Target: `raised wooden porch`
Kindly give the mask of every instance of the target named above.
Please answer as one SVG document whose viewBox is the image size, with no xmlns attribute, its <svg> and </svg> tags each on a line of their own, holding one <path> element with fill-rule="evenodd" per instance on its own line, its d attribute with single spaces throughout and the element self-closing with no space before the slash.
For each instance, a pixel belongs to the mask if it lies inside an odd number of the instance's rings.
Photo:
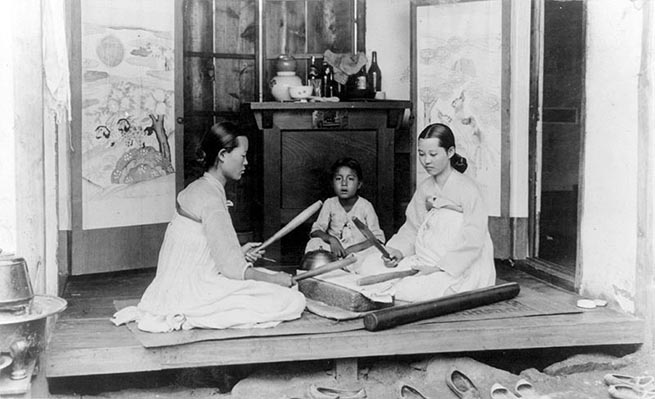
<svg viewBox="0 0 655 399">
<path fill-rule="evenodd" d="M 81 277 L 70 281 L 64 295 L 69 302 L 69 307 L 58 320 L 46 354 L 45 373 L 48 378 L 147 371 L 191 367 L 296 361 L 316 359 L 337 359 L 337 368 L 351 369 L 359 357 L 514 349 L 631 344 L 642 344 L 644 335 L 644 322 L 611 307 L 594 309 L 573 314 L 522 317 L 403 326 L 380 332 L 361 330 L 340 333 L 249 338 L 199 342 L 190 344 L 150 349 L 143 347 L 125 326 L 116 327 L 108 320 L 114 312 L 113 300 L 138 297 L 153 278 L 154 270 L 139 272 Z M 523 287 L 531 288 L 532 295 L 539 295 L 548 300 L 574 303 L 579 297 L 507 266 L 498 265 L 498 276 L 507 281 L 516 281 Z"/>
</svg>

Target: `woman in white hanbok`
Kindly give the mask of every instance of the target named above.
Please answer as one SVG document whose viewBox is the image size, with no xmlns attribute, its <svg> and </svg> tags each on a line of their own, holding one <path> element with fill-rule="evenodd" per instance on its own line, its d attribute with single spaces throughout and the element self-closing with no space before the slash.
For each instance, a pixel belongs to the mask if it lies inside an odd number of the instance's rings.
<svg viewBox="0 0 655 399">
<path fill-rule="evenodd" d="M 445 125 L 437 123 L 428 126 L 419 134 L 418 147 L 418 156 L 421 163 L 430 176 L 420 182 L 406 211 L 406 221 L 399 230 L 385 245 L 393 259 L 383 259 L 378 255 L 368 256 L 356 272 L 365 276 L 389 272 L 391 267 L 400 270 L 414 269 L 419 272 L 415 275 L 394 282 L 393 290 L 396 299 L 411 302 L 434 299 L 442 296 L 494 285 L 496 276 L 493 255 L 493 246 L 488 229 L 488 216 L 481 193 L 476 183 L 462 172 L 466 169 L 466 160 L 455 152 L 454 136 L 450 128 Z"/>
<path fill-rule="evenodd" d="M 160 252 L 155 279 L 146 290 L 138 306 L 125 308 L 115 314 L 113 320 L 116 325 L 136 320 L 139 329 L 151 332 L 165 332 L 179 329 L 206 328 L 222 329 L 231 328 L 271 327 L 283 321 L 300 318 L 305 306 L 305 297 L 296 290 L 289 288 L 293 285 L 292 276 L 282 272 L 273 273 L 253 268 L 252 263 L 263 255 L 256 248 L 260 243 L 249 243 L 241 247 L 231 221 L 224 187 L 227 181 L 240 179 L 247 164 L 248 139 L 238 133 L 236 126 L 230 123 L 221 123 L 213 126 L 203 140 L 201 147 L 205 154 L 206 172 L 177 195 L 177 212 L 168 226 Z"/>
</svg>

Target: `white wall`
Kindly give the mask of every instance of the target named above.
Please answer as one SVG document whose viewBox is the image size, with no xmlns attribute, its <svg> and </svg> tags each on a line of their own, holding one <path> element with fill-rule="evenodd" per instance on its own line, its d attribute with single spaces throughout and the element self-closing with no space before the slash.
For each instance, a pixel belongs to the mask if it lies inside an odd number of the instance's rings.
<svg viewBox="0 0 655 399">
<path fill-rule="evenodd" d="M 386 92 L 387 99 L 404 100 L 410 100 L 410 36 L 410 0 L 366 0 L 366 43 L 367 55 L 370 61 L 371 51 L 377 51 L 378 57 L 378 64 L 381 70 L 382 80 L 382 90 Z"/>
<path fill-rule="evenodd" d="M 510 217 L 528 217 L 528 155 L 529 91 L 530 3 L 522 0 L 514 0 L 512 8 L 512 25 L 513 33 L 510 46 L 512 55 L 510 142 L 511 142 L 510 203 Z M 388 99 L 410 100 L 411 74 L 410 75 L 411 60 L 410 45 L 411 41 L 410 0 L 367 0 L 366 9 L 367 30 L 366 35 L 366 47 L 370 57 L 370 51 L 378 51 L 378 62 L 382 71 L 383 81 L 382 85 Z"/>
<path fill-rule="evenodd" d="M 637 229 L 637 142 L 638 124 L 637 82 L 640 62 L 642 21 L 640 2 L 627 0 L 587 1 L 588 18 L 586 36 L 587 53 L 586 66 L 586 107 L 583 179 L 581 198 L 583 202 L 581 218 L 581 292 L 596 297 L 603 297 L 618 302 L 624 310 L 634 311 Z"/>
<path fill-rule="evenodd" d="M 13 95 L 13 47 L 10 40 L 0 40 L 0 101 L 1 105 L 0 110 L 0 188 L 0 237 L 0 249 L 5 253 L 16 253 L 16 200 L 15 157 L 14 106 Z M 13 19 L 10 2 L 0 2 L 0 37 L 6 38 L 11 37 Z"/>
</svg>

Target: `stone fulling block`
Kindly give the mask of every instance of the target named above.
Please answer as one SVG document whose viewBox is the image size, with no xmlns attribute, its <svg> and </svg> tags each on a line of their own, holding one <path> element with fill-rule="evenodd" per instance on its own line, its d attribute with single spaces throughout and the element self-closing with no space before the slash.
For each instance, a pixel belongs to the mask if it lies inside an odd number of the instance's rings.
<svg viewBox="0 0 655 399">
<path fill-rule="evenodd" d="M 299 290 L 308 298 L 333 306 L 350 311 L 357 312 L 364 312 L 383 308 L 393 306 L 393 303 L 383 303 L 373 301 L 355 290 L 332 283 L 313 278 L 308 278 L 298 282 Z"/>
</svg>

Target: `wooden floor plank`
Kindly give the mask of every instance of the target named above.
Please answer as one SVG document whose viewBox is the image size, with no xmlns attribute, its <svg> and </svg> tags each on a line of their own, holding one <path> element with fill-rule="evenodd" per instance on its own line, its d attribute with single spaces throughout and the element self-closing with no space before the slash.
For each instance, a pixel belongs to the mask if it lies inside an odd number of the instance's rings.
<svg viewBox="0 0 655 399">
<path fill-rule="evenodd" d="M 57 322 L 46 356 L 46 377 L 53 377 L 119 373 L 158 370 L 174 368 L 323 359 L 343 359 L 373 356 L 402 355 L 424 353 L 450 353 L 489 350 L 628 344 L 640 344 L 643 340 L 644 324 L 641 320 L 611 308 L 599 308 L 585 311 L 581 313 L 425 324 L 404 325 L 388 330 L 376 332 L 361 330 L 330 334 L 301 335 L 281 337 L 260 337 L 219 341 L 207 341 L 175 346 L 149 349 L 144 348 L 125 326 L 116 327 L 108 320 L 113 312 L 113 298 L 106 293 L 112 293 L 124 297 L 135 296 L 126 286 L 135 291 L 142 290 L 152 276 L 137 275 L 138 282 L 126 283 L 125 279 L 109 279 L 94 281 L 84 288 L 72 284 L 79 296 L 70 296 L 68 313 Z M 518 281 L 533 302 L 552 301 L 573 304 L 578 297 L 571 293 L 544 283 L 521 272 L 502 270 L 498 275 L 506 281 Z M 121 289 L 112 288 L 112 284 L 124 284 Z"/>
</svg>

